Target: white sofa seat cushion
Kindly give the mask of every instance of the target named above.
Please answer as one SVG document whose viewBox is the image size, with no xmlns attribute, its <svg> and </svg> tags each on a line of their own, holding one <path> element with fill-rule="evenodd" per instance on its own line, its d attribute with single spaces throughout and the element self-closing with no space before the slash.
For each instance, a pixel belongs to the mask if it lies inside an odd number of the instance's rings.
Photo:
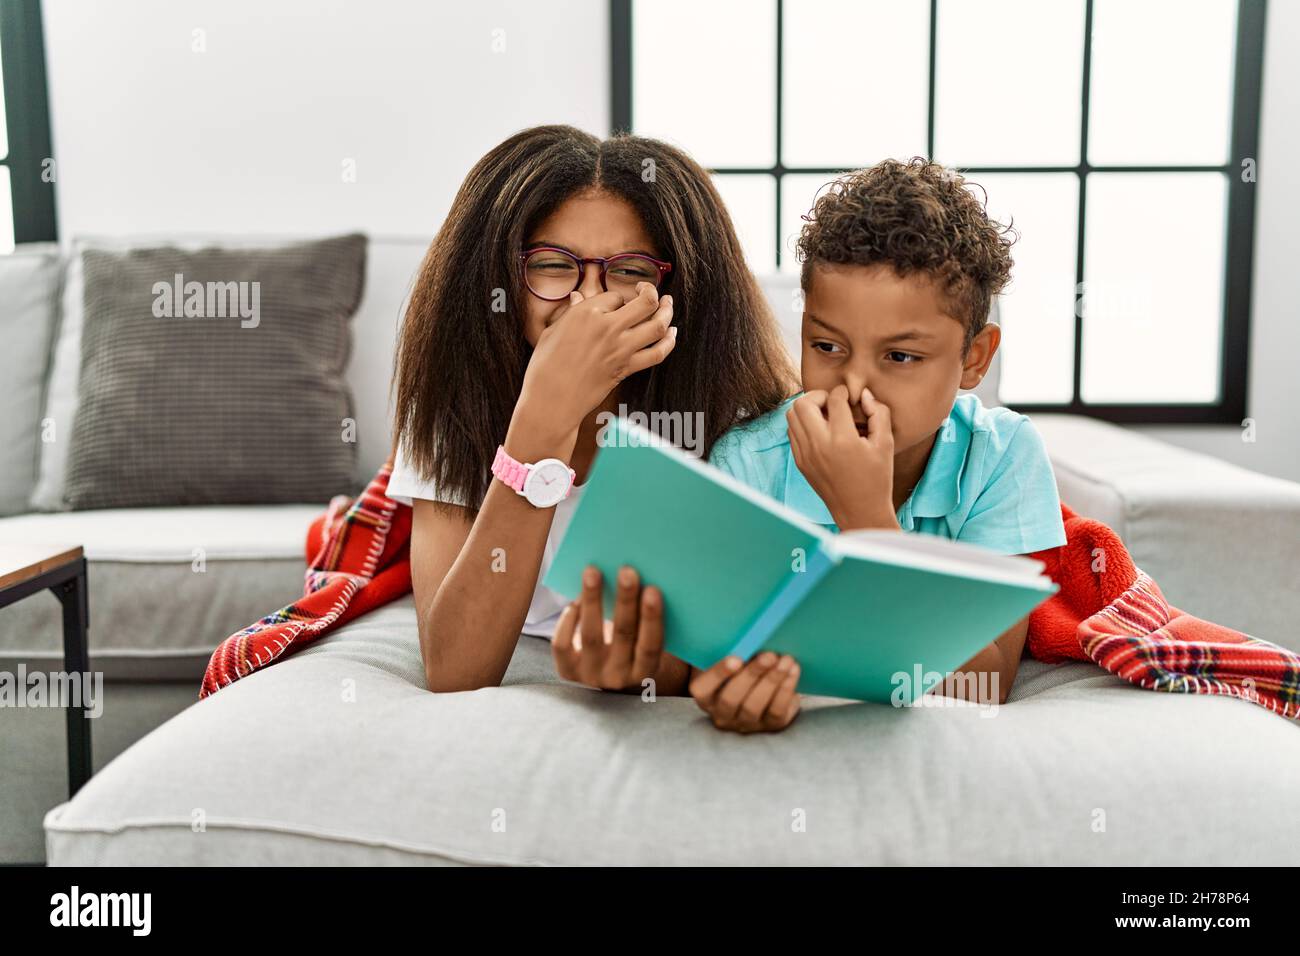
<svg viewBox="0 0 1300 956">
<path fill-rule="evenodd" d="M 743 736 L 716 731 L 689 698 L 642 699 L 558 682 L 545 640 L 521 637 L 502 687 L 436 695 L 425 690 L 413 603 L 409 597 L 379 610 L 192 706 L 128 750 L 44 820 L 51 865 L 583 864 L 1263 865 L 1292 863 L 1300 829 L 1292 795 L 1300 790 L 1300 739 L 1293 725 L 1253 704 L 1228 698 L 1172 695 L 1135 688 L 1091 665 L 1025 662 L 1009 703 L 994 711 L 955 701 L 951 707 L 910 709 L 812 698 L 793 726 L 780 734 Z"/>
<path fill-rule="evenodd" d="M 54 543 L 83 544 L 88 562 L 89 602 L 88 642 L 92 669 L 103 671 L 107 679 L 170 679 L 195 681 L 195 692 L 211 652 L 226 636 L 288 603 L 302 593 L 307 529 L 324 508 L 310 505 L 283 505 L 102 510 L 33 514 L 0 519 L 0 539 L 8 543 Z M 52 596 L 33 596 L 0 611 L 0 664 L 27 661 L 33 666 L 49 666 L 62 660 L 61 606 Z"/>
</svg>

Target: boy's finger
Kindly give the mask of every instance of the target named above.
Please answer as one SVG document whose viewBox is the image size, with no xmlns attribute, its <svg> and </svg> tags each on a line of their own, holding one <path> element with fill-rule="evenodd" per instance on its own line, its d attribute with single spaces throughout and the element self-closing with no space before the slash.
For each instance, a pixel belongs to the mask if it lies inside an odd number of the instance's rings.
<svg viewBox="0 0 1300 956">
<path fill-rule="evenodd" d="M 761 726 L 765 715 L 776 693 L 786 676 L 786 672 L 779 668 L 790 659 L 783 657 L 758 680 L 744 699 L 737 715 L 741 721 L 756 726 Z"/>
<path fill-rule="evenodd" d="M 771 652 L 763 652 L 750 661 L 724 685 L 714 700 L 713 710 L 714 716 L 726 720 L 734 721 L 738 716 L 742 704 L 754 686 L 778 660 L 777 656 Z"/>
<path fill-rule="evenodd" d="M 875 398 L 868 388 L 864 387 L 861 397 L 861 403 L 863 410 L 867 417 L 868 435 L 868 441 L 882 442 L 887 438 L 892 444 L 892 417 L 889 407 Z"/>
<path fill-rule="evenodd" d="M 856 437 L 857 433 L 849 400 L 849 391 L 845 385 L 837 385 L 829 394 L 827 405 L 827 418 L 831 434 L 849 437 Z"/>
<path fill-rule="evenodd" d="M 787 723 L 794 715 L 798 707 L 797 687 L 800 671 L 797 661 L 790 659 L 789 670 L 784 674 L 784 678 L 769 705 L 767 712 L 771 720 Z"/>
<path fill-rule="evenodd" d="M 803 461 L 801 427 L 790 413 L 787 418 L 788 422 L 788 435 L 790 442 L 791 450 L 797 466 L 801 466 Z"/>
<path fill-rule="evenodd" d="M 718 691 L 727 680 L 743 666 L 741 659 L 732 654 L 720 660 L 706 670 L 699 672 L 691 679 L 689 687 L 692 696 L 703 709 L 709 710 Z"/>
<path fill-rule="evenodd" d="M 823 413 L 826 403 L 826 392 L 818 392 L 807 394 L 794 402 L 791 408 L 801 425 L 808 441 L 804 445 L 819 443 L 829 435 L 829 427 Z"/>
</svg>

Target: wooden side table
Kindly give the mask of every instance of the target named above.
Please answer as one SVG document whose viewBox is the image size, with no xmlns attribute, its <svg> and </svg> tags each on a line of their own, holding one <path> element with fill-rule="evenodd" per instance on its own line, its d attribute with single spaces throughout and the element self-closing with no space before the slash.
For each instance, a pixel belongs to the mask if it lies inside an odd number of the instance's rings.
<svg viewBox="0 0 1300 956">
<path fill-rule="evenodd" d="M 89 674 L 87 637 L 88 619 L 87 566 L 82 546 L 22 545 L 0 545 L 0 609 L 43 590 L 51 590 L 61 603 L 63 612 L 64 673 Z M 91 739 L 86 703 L 87 695 L 83 693 L 80 708 L 66 701 L 68 779 L 70 796 L 74 796 L 92 774 Z"/>
</svg>

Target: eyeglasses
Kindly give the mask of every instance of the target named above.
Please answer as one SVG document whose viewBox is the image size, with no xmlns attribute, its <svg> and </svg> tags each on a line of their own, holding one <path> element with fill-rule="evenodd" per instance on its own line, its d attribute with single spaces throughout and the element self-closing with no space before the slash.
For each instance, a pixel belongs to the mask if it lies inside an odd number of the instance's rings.
<svg viewBox="0 0 1300 956">
<path fill-rule="evenodd" d="M 637 253 L 623 253 L 607 258 L 594 257 L 580 258 L 565 250 L 555 247 L 539 247 L 519 253 L 519 258 L 526 287 L 536 296 L 547 301 L 563 300 L 583 283 L 587 263 L 599 264 L 601 271 L 601 286 L 606 291 L 619 291 L 628 296 L 635 296 L 638 282 L 651 282 L 658 290 L 672 268 L 671 263 Z"/>
</svg>

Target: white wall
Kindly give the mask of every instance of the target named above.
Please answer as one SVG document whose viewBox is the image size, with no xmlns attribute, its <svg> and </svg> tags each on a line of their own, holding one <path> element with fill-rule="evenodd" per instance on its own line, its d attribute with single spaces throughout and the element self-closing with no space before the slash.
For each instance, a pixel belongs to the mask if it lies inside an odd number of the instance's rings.
<svg viewBox="0 0 1300 956">
<path fill-rule="evenodd" d="M 608 132 L 608 4 L 602 0 L 427 2 L 319 0 L 43 0 L 60 234 L 174 231 L 315 234 L 356 228 L 378 235 L 433 236 L 467 170 L 484 152 L 516 130 L 540 123 L 563 121 L 603 136 Z M 343 159 L 356 160 L 357 182 L 342 182 Z M 206 52 L 192 51 L 195 29 L 205 30 Z"/>
<path fill-rule="evenodd" d="M 432 236 L 466 171 L 483 152 L 515 130 L 542 122 L 567 122 L 603 136 L 608 130 L 608 4 L 603 0 L 417 2 L 341 0 L 115 0 L 47 0 L 43 3 L 61 234 L 159 232 L 323 233 L 357 228 L 378 235 Z M 1140 427 L 1141 431 L 1263 472 L 1300 480 L 1300 311 L 1295 279 L 1300 258 L 1300 193 L 1291 182 L 1291 170 L 1300 169 L 1300 50 L 1300 3 L 1273 3 L 1269 9 L 1259 173 L 1249 412 L 1256 422 L 1257 442 L 1245 443 L 1237 426 Z M 342 182 L 343 159 L 356 160 L 357 183 Z M 206 53 L 192 51 L 195 29 L 205 30 Z"/>
</svg>

